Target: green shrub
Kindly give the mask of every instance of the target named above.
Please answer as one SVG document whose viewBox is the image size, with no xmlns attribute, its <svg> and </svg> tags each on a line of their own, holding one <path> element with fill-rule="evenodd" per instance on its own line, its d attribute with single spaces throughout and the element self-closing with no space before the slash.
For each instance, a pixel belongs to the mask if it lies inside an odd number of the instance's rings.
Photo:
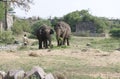
<svg viewBox="0 0 120 79">
<path fill-rule="evenodd" d="M 34 35 L 36 35 L 36 31 L 41 25 L 45 24 L 49 26 L 51 26 L 51 24 L 49 20 L 40 19 L 40 20 L 35 23 L 31 26 L 31 33 Z"/>
<path fill-rule="evenodd" d="M 27 20 L 16 20 L 14 23 L 12 28 L 11 28 L 13 32 L 14 35 L 22 34 L 24 32 L 30 32 L 31 30 L 29 23 Z"/>
<path fill-rule="evenodd" d="M 115 28 L 111 30 L 110 30 L 109 34 L 110 33 L 112 37 L 120 37 L 120 28 Z"/>
<path fill-rule="evenodd" d="M 35 39 L 37 38 L 35 35 L 31 34 L 28 36 L 28 38 Z"/>
<path fill-rule="evenodd" d="M 10 43 L 13 43 L 14 41 L 14 36 L 13 36 L 11 31 L 4 31 L 0 33 L 0 43 L 8 43 L 6 44 Z"/>
<path fill-rule="evenodd" d="M 14 23 L 12 28 L 11 28 L 13 32 L 14 35 L 17 35 L 22 33 L 23 31 L 21 26 L 18 21 Z"/>
</svg>

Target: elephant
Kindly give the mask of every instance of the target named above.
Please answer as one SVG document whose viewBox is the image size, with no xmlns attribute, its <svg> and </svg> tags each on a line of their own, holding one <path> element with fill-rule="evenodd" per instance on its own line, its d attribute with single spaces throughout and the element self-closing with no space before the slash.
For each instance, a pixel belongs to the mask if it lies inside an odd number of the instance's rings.
<svg viewBox="0 0 120 79">
<path fill-rule="evenodd" d="M 44 24 L 44 25 L 41 26 L 37 31 L 36 35 L 39 42 L 39 49 L 42 49 L 44 46 L 44 48 L 48 48 L 48 46 L 51 46 L 51 34 L 54 34 L 54 31 L 51 27 Z"/>
<path fill-rule="evenodd" d="M 57 46 L 65 45 L 65 44 L 67 40 L 67 46 L 71 45 L 69 43 L 70 36 L 71 34 L 71 30 L 70 25 L 63 21 L 59 21 L 59 23 L 58 21 L 54 27 L 54 29 L 56 33 Z"/>
</svg>

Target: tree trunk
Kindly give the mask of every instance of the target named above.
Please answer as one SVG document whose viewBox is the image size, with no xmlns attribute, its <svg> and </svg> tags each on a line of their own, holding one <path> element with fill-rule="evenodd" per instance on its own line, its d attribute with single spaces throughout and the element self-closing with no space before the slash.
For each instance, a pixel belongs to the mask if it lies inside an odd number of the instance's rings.
<svg viewBox="0 0 120 79">
<path fill-rule="evenodd" d="M 7 30 L 8 26 L 7 19 L 7 1 L 5 1 L 5 28 L 3 29 Z"/>
</svg>

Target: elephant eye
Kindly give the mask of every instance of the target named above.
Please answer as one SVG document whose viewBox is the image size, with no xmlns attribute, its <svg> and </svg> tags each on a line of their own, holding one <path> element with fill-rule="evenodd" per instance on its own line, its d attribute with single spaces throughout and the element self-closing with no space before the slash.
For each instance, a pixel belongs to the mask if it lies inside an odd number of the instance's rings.
<svg viewBox="0 0 120 79">
<path fill-rule="evenodd" d="M 58 25 L 59 29 L 61 26 L 59 23 Z"/>
</svg>

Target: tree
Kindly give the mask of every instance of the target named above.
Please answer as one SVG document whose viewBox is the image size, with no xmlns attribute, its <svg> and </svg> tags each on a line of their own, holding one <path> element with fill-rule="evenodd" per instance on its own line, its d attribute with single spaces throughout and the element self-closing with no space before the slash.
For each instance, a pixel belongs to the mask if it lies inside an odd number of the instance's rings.
<svg viewBox="0 0 120 79">
<path fill-rule="evenodd" d="M 33 3 L 33 0 L 11 0 L 10 2 L 15 8 L 17 6 L 24 9 L 26 11 L 28 11 L 30 8 L 30 4 Z"/>
<path fill-rule="evenodd" d="M 30 32 L 31 30 L 29 21 L 24 19 L 17 19 L 14 23 L 12 28 L 10 29 L 12 30 L 14 35 L 22 34 L 24 32 Z"/>
<path fill-rule="evenodd" d="M 62 20 L 62 18 L 54 17 L 55 18 L 51 19 L 51 22 L 52 26 L 55 26 L 57 22 Z"/>
<path fill-rule="evenodd" d="M 47 24 L 45 25 L 51 26 L 52 25 L 50 21 L 51 20 L 41 19 L 39 20 L 31 26 L 31 33 L 34 35 L 36 35 L 36 31 L 40 26 L 41 28 L 41 25 Z"/>
<path fill-rule="evenodd" d="M 88 10 L 83 10 L 79 11 L 75 11 L 68 14 L 64 16 L 64 21 L 68 23 L 68 25 L 69 23 L 73 32 L 75 31 L 75 27 L 78 22 L 83 21 L 89 21 L 91 17 L 91 15 L 90 15 Z"/>
<path fill-rule="evenodd" d="M 31 4 L 33 0 L 0 0 L 0 1 L 4 2 L 4 6 L 5 10 L 4 13 L 5 11 L 5 29 L 6 31 L 8 27 L 7 20 L 8 7 L 12 5 L 15 7 L 17 6 L 24 9 L 26 11 L 28 11 L 30 8 L 30 2 Z"/>
<path fill-rule="evenodd" d="M 109 24 L 107 20 L 109 19 L 94 16 L 90 14 L 88 10 L 82 10 L 80 11 L 75 11 L 68 14 L 64 16 L 64 21 L 68 23 L 69 24 L 70 24 L 72 31 L 73 32 L 75 32 L 76 28 L 76 24 L 78 24 L 80 22 L 87 22 L 85 23 L 89 22 L 93 23 L 95 26 L 97 34 L 98 33 L 106 32 L 105 31 L 107 26 L 110 26 L 107 24 Z"/>
<path fill-rule="evenodd" d="M 118 37 L 119 39 L 120 35 L 120 28 L 114 28 L 112 29 L 111 29 L 109 33 L 110 33 L 112 37 Z"/>
<path fill-rule="evenodd" d="M 0 19 L 1 21 L 4 17 L 4 7 L 3 3 L 0 2 Z"/>
</svg>

